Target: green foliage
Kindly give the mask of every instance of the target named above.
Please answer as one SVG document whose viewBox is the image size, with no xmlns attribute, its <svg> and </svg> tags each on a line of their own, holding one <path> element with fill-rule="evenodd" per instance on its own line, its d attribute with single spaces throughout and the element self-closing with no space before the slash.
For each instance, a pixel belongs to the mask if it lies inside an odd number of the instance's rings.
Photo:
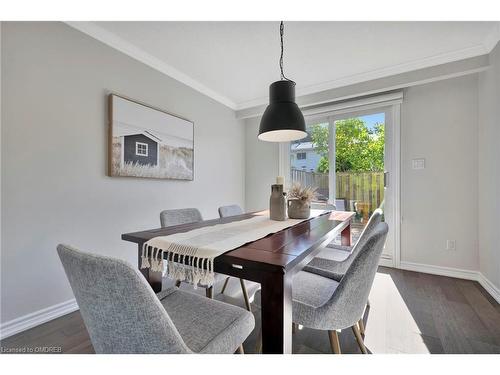
<svg viewBox="0 0 500 375">
<path fill-rule="evenodd" d="M 383 171 L 384 163 L 384 124 L 376 124 L 373 129 L 369 129 L 361 119 L 357 118 L 352 118 L 344 120 L 336 121 L 336 172 L 351 171 Z M 317 169 L 319 173 L 327 173 L 329 169 L 328 154 L 328 128 L 319 124 L 312 126 L 311 137 L 317 151 L 321 156 Z"/>
<path fill-rule="evenodd" d="M 322 156 L 319 161 L 317 169 L 317 172 L 322 173 L 328 173 L 329 171 L 329 161 L 327 157 L 323 156 Z"/>
</svg>

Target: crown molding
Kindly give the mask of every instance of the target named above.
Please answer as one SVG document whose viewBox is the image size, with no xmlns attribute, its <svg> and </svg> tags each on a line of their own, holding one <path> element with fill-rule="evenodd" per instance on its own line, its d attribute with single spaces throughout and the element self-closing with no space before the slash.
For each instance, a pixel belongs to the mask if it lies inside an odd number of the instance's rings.
<svg viewBox="0 0 500 375">
<path fill-rule="evenodd" d="M 493 50 L 500 40 L 500 22 L 497 22 L 495 26 L 487 36 L 483 42 L 483 44 L 488 53 L 489 53 Z"/>
<path fill-rule="evenodd" d="M 447 53 L 441 54 L 388 67 L 369 71 L 345 77 L 335 80 L 305 87 L 297 88 L 297 97 L 312 94 L 323 91 L 334 89 L 359 83 L 387 77 L 439 65 L 487 54 L 491 51 L 487 48 L 486 44 L 483 43 L 475 46 Z M 236 111 L 267 104 L 268 97 L 261 97 L 253 100 L 237 103 Z"/>
<path fill-rule="evenodd" d="M 188 75 L 167 64 L 161 60 L 148 53 L 129 42 L 108 31 L 92 22 L 86 21 L 69 21 L 65 24 L 75 29 L 90 36 L 95 39 L 137 60 L 201 93 L 230 108 L 236 111 L 236 105 L 233 101 L 211 89 Z"/>
<path fill-rule="evenodd" d="M 93 22 L 83 21 L 67 21 L 66 24 L 151 67 L 236 111 L 247 109 L 258 106 L 267 104 L 268 100 L 267 96 L 260 97 L 252 100 L 236 103 L 227 97 L 206 86 L 195 79 L 164 62 L 125 40 L 97 25 Z M 387 67 L 368 71 L 313 85 L 297 88 L 297 97 L 316 93 L 399 74 L 465 59 L 482 55 L 489 54 L 500 40 L 500 22 L 497 22 L 483 42 L 474 46 L 454 51 Z"/>
</svg>

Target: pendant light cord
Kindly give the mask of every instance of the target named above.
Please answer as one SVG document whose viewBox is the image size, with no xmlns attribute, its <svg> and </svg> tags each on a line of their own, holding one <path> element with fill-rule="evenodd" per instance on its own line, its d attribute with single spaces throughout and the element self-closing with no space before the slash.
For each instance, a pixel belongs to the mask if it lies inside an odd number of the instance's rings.
<svg viewBox="0 0 500 375">
<path fill-rule="evenodd" d="M 283 21 L 281 21 L 280 26 L 280 38 L 281 52 L 279 64 L 280 66 L 281 80 L 286 80 L 292 82 L 294 82 L 288 78 L 284 75 L 283 69 L 283 65 L 284 45 L 283 39 L 284 33 L 284 25 Z"/>
</svg>

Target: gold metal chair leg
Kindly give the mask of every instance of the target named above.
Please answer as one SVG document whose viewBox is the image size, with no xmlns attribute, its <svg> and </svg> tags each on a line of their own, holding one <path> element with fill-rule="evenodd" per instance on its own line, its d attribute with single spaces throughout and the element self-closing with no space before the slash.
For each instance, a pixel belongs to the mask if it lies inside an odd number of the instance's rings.
<svg viewBox="0 0 500 375">
<path fill-rule="evenodd" d="M 339 340 L 337 331 L 333 330 L 329 330 L 331 331 L 328 331 L 331 347 L 333 353 L 336 354 L 341 354 L 341 352 Z"/>
<path fill-rule="evenodd" d="M 179 288 L 181 284 L 181 280 L 177 280 L 176 279 L 175 286 Z"/>
<path fill-rule="evenodd" d="M 363 354 L 367 354 L 367 350 L 364 344 L 363 338 L 362 337 L 357 326 L 353 324 L 352 329 L 353 331 L 357 341 L 359 348 L 360 346 L 361 351 Z"/>
<path fill-rule="evenodd" d="M 363 318 L 361 318 L 358 322 L 359 330 L 361 334 L 361 335 L 365 335 L 365 328 Z"/>
<path fill-rule="evenodd" d="M 236 351 L 237 354 L 244 354 L 244 350 L 243 345 L 240 345 Z"/>
<path fill-rule="evenodd" d="M 227 277 L 223 285 L 222 289 L 220 293 L 223 294 L 224 294 L 226 288 L 228 284 L 230 277 Z"/>
<path fill-rule="evenodd" d="M 244 280 L 240 278 L 240 283 L 244 299 L 246 307 L 247 310 L 251 312 L 251 308 L 249 300 L 247 291 L 245 285 Z"/>
<path fill-rule="evenodd" d="M 213 299 L 213 288 L 212 286 L 207 288 L 206 289 L 206 297 L 212 299 Z"/>
</svg>

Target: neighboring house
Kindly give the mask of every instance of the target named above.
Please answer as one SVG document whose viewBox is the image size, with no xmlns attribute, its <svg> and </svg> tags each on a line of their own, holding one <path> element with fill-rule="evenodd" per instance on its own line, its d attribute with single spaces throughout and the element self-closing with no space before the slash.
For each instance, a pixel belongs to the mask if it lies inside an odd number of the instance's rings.
<svg viewBox="0 0 500 375">
<path fill-rule="evenodd" d="M 304 142 L 292 143 L 290 151 L 291 155 L 291 167 L 297 169 L 308 171 L 316 171 L 319 162 L 322 157 L 318 154 L 313 146 L 313 142 L 307 141 L 309 142 Z"/>
<path fill-rule="evenodd" d="M 147 131 L 141 133 L 128 135 L 123 136 L 123 145 L 122 143 L 123 150 L 122 154 L 123 158 L 123 163 L 136 163 L 142 165 L 159 166 L 159 145 L 162 140 Z"/>
</svg>

